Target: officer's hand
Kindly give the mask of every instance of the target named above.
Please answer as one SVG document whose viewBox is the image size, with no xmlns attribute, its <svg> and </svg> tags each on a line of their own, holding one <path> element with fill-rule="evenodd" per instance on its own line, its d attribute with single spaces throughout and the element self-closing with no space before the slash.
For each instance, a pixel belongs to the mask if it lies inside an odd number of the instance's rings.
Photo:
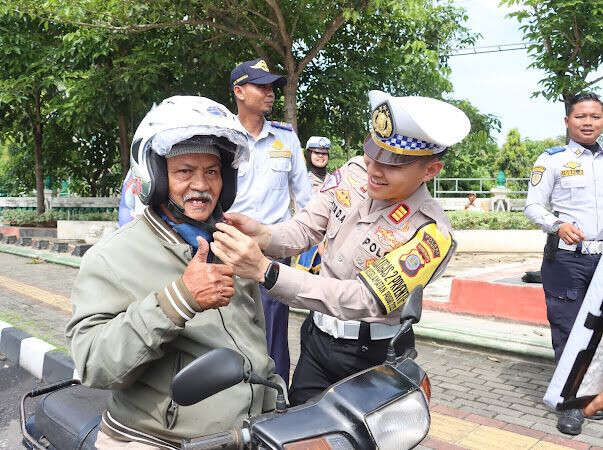
<svg viewBox="0 0 603 450">
<path fill-rule="evenodd" d="M 566 244 L 571 245 L 576 244 L 579 242 L 584 240 L 585 236 L 581 230 L 574 225 L 567 223 L 562 223 L 558 231 L 558 235 Z"/>
<path fill-rule="evenodd" d="M 225 213 L 224 218 L 226 223 L 233 226 L 243 233 L 253 238 L 258 244 L 261 249 L 265 249 L 269 244 L 271 236 L 268 227 L 253 219 L 245 215 L 238 213 Z"/>
<path fill-rule="evenodd" d="M 215 255 L 232 268 L 233 272 L 240 277 L 251 279 L 260 282 L 264 282 L 264 274 L 271 261 L 263 255 L 257 242 L 252 238 L 243 233 L 233 226 L 221 223 L 215 224 L 219 231 L 213 233 L 214 240 L 211 244 L 211 248 Z"/>
<path fill-rule="evenodd" d="M 201 310 L 216 308 L 227 305 L 234 294 L 233 280 L 232 276 L 233 272 L 231 268 L 223 264 L 207 264 L 207 257 L 209 250 L 209 245 L 204 239 L 197 237 L 199 245 L 198 250 L 194 257 L 188 265 L 182 276 L 182 280 L 198 304 Z"/>
<path fill-rule="evenodd" d="M 585 416 L 591 416 L 598 412 L 599 411 L 603 411 L 603 392 L 599 394 L 584 408 L 583 412 Z"/>
</svg>

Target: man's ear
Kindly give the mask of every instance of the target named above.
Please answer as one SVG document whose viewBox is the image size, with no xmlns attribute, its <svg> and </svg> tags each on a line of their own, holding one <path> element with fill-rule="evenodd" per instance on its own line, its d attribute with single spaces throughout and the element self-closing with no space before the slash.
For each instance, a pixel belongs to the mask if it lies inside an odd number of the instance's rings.
<svg viewBox="0 0 603 450">
<path fill-rule="evenodd" d="M 233 94 L 236 100 L 244 101 L 244 91 L 242 86 L 240 85 L 235 85 L 233 89 Z"/>
<path fill-rule="evenodd" d="M 438 159 L 434 159 L 428 163 L 425 167 L 425 171 L 422 180 L 423 182 L 427 182 L 431 180 L 438 175 L 443 168 L 445 163 Z"/>
</svg>

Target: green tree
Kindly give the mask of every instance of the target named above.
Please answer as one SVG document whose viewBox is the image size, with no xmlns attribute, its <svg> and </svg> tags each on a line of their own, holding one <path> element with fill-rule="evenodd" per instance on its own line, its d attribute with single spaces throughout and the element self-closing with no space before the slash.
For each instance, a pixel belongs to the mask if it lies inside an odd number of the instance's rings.
<svg viewBox="0 0 603 450">
<path fill-rule="evenodd" d="M 530 66 L 546 71 L 546 77 L 540 81 L 541 89 L 534 92 L 535 96 L 541 95 L 550 100 L 560 100 L 564 102 L 567 110 L 569 101 L 573 95 L 597 84 L 603 77 L 588 78 L 597 71 L 603 60 L 603 2 L 599 0 L 501 0 L 501 4 L 518 7 L 518 11 L 511 13 L 520 23 L 526 41 L 530 42 L 529 51 L 534 61 Z"/>
<path fill-rule="evenodd" d="M 44 137 L 44 129 L 53 125 L 53 101 L 60 94 L 60 76 L 56 58 L 62 44 L 61 38 L 62 32 L 61 28 L 27 15 L 0 13 L 0 64 L 3 68 L 0 72 L 0 132 L 3 140 L 22 149 L 33 149 L 35 181 L 37 196 L 37 211 L 42 214 L 45 210 L 44 199 L 44 175 L 43 156 L 45 144 Z"/>
<path fill-rule="evenodd" d="M 330 136 L 340 145 L 334 149 L 335 159 L 347 160 L 362 148 L 362 143 L 368 134 L 369 112 L 367 92 L 372 89 L 381 89 L 396 95 L 421 95 L 439 97 L 453 88 L 447 78 L 449 71 L 445 57 L 446 49 L 470 43 L 473 38 L 461 24 L 465 19 L 464 11 L 448 4 L 437 4 L 428 0 L 424 0 L 409 8 L 378 8 L 371 14 L 365 14 L 356 21 L 348 23 L 338 31 L 316 60 L 309 64 L 301 79 L 301 88 L 298 96 L 300 124 L 298 133 L 303 143 L 310 135 L 323 134 Z"/>
<path fill-rule="evenodd" d="M 493 133 L 499 132 L 501 124 L 499 119 L 493 115 L 481 113 L 476 107 L 466 100 L 458 100 L 451 102 L 466 113 L 471 123 L 471 133 L 461 142 L 453 146 L 444 157 L 444 168 L 438 178 L 489 178 L 493 176 L 491 163 L 496 157 L 498 149 Z M 463 181 L 459 183 L 459 190 L 479 190 L 480 184 L 476 181 Z M 451 182 L 442 181 L 440 186 L 445 190 L 451 190 L 454 186 Z M 485 189 L 489 189 L 491 184 L 481 185 Z"/>
</svg>

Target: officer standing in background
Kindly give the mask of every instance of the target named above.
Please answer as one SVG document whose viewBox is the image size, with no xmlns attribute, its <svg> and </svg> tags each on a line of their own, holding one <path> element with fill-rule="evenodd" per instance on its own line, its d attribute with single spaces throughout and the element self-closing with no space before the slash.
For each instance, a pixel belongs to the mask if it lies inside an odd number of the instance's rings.
<svg viewBox="0 0 603 450">
<path fill-rule="evenodd" d="M 442 273 L 454 251 L 449 222 L 438 202 L 431 197 L 425 183 L 437 175 L 443 166 L 440 158 L 447 148 L 463 139 L 469 131 L 469 121 L 462 111 L 442 101 L 421 97 L 393 97 L 381 91 L 370 91 L 369 96 L 372 113 L 372 130 L 364 144 L 365 155 L 353 158 L 328 177 L 320 190 L 306 207 L 287 222 L 267 227 L 241 215 L 227 214 L 226 218 L 233 226 L 218 223 L 211 248 L 224 263 L 232 267 L 235 274 L 258 280 L 276 297 L 291 305 L 319 311 L 308 317 L 302 327 L 302 349 L 292 382 L 289 399 L 293 405 L 303 403 L 335 382 L 366 368 L 383 363 L 389 341 L 400 329 L 400 315 L 397 308 L 405 302 L 413 287 L 424 286 Z M 319 276 L 269 261 L 259 250 L 264 249 L 267 256 L 282 257 L 298 254 L 325 238 L 325 248 Z M 414 346 L 414 334 L 411 330 L 399 340 L 398 355 Z M 372 302 L 382 306 L 380 317 L 369 317 L 364 306 Z"/>
<path fill-rule="evenodd" d="M 275 97 L 273 87 L 282 87 L 286 81 L 283 76 L 270 73 L 266 63 L 262 58 L 242 63 L 231 71 L 230 84 L 237 106 L 238 119 L 247 132 L 247 137 L 250 153 L 250 160 L 238 167 L 237 195 L 230 211 L 242 213 L 264 223 L 273 224 L 281 222 L 290 218 L 289 206 L 293 195 L 296 207 L 301 209 L 311 198 L 311 189 L 299 139 L 290 124 L 266 120 L 264 116 L 271 113 Z M 288 343 L 288 321 L 289 307 L 275 300 L 260 285 L 266 323 L 268 351 L 276 365 L 276 372 L 288 383 L 289 379 L 290 361 Z"/>
<path fill-rule="evenodd" d="M 320 136 L 311 136 L 307 142 L 305 153 L 306 164 L 311 185 L 312 185 L 313 192 L 317 192 L 324 182 L 327 172 L 327 167 L 329 160 L 329 154 L 331 146 L 331 142 L 328 138 Z"/>
<path fill-rule="evenodd" d="M 309 178 L 312 188 L 313 194 L 317 193 L 323 184 L 327 174 L 327 167 L 329 159 L 329 151 L 331 146 L 331 142 L 328 138 L 320 136 L 311 136 L 307 142 L 304 154 Z M 321 258 L 324 251 L 324 246 L 322 242 L 313 246 L 305 252 L 291 258 L 291 266 L 302 270 L 309 271 L 316 274 L 320 271 Z"/>
<path fill-rule="evenodd" d="M 570 103 L 565 121 L 570 140 L 567 146 L 549 148 L 539 156 L 532 169 L 525 211 L 527 218 L 537 224 L 549 235 L 545 249 L 541 271 L 556 363 L 558 363 L 579 310 L 603 250 L 603 156 L 597 140 L 603 128 L 603 104 L 595 94 L 587 93 L 575 96 Z M 574 435 L 580 434 L 584 418 L 580 409 L 574 409 L 562 413 L 559 417 L 557 427 L 563 433 Z M 600 413 L 597 418 L 603 418 Z"/>
</svg>

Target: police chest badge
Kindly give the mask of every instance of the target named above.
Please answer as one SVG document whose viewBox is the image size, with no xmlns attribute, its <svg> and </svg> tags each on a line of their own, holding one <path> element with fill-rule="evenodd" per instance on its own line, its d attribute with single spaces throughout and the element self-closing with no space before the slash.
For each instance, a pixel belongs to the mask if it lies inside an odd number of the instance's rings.
<svg viewBox="0 0 603 450">
<path fill-rule="evenodd" d="M 530 183 L 534 186 L 535 186 L 539 184 L 546 169 L 545 167 L 541 166 L 534 166 L 531 173 Z"/>
<path fill-rule="evenodd" d="M 337 201 L 341 206 L 348 207 L 351 205 L 351 200 L 349 191 L 345 189 L 336 189 L 335 194 Z"/>
<path fill-rule="evenodd" d="M 372 117 L 372 127 L 374 132 L 381 138 L 388 138 L 392 135 L 393 131 L 393 126 L 391 112 L 387 103 L 383 103 L 376 108 L 373 112 Z"/>
</svg>

